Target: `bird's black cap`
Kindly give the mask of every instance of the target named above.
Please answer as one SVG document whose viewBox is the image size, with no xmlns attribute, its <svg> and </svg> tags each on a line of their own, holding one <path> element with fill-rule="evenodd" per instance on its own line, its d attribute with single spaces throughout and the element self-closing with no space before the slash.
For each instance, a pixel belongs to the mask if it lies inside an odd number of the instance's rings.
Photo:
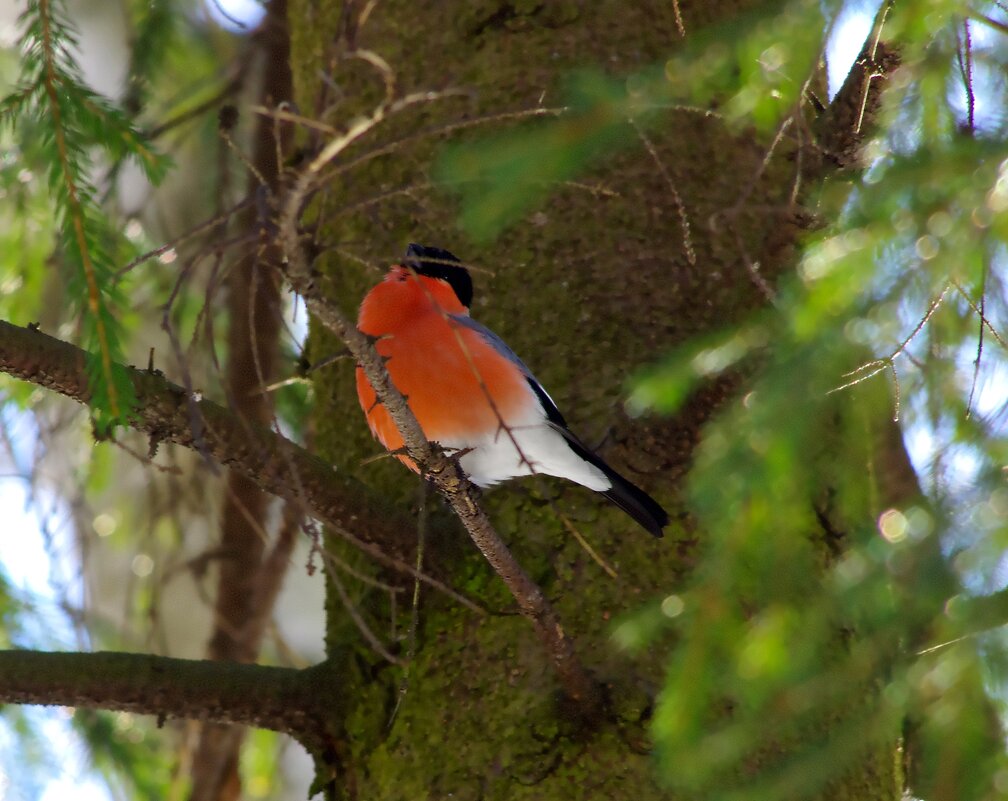
<svg viewBox="0 0 1008 801">
<path fill-rule="evenodd" d="M 473 297 L 473 285 L 470 275 L 459 259 L 449 251 L 439 248 L 412 243 L 407 247 L 405 264 L 415 270 L 418 274 L 447 281 L 462 304 L 468 309 L 471 305 Z"/>
</svg>

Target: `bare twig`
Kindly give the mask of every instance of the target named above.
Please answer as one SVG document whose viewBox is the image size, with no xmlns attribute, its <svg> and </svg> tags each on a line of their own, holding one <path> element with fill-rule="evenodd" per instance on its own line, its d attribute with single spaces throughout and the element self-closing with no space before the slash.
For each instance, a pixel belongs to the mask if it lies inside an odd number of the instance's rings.
<svg viewBox="0 0 1008 801">
<path fill-rule="evenodd" d="M 375 652 L 387 661 L 393 664 L 400 664 L 400 660 L 391 654 L 366 622 L 347 591 L 337 571 L 329 571 L 328 579 L 336 591 L 346 611 L 361 634 Z"/>
<path fill-rule="evenodd" d="M 408 145 L 424 139 L 444 135 L 473 127 L 540 116 L 556 116 L 568 110 L 564 107 L 550 108 L 537 107 L 533 108 L 482 116 L 473 119 L 460 121 L 423 130 L 369 150 L 356 158 L 346 161 L 334 167 L 319 178 L 318 185 L 323 185 L 327 182 L 375 158 L 391 154 Z"/>
<path fill-rule="evenodd" d="M 931 303 L 927 311 L 911 332 L 892 352 L 887 355 L 867 362 L 843 375 L 851 380 L 831 390 L 826 394 L 833 394 L 861 383 L 886 370 L 891 371 L 895 385 L 895 419 L 898 420 L 899 412 L 900 394 L 898 376 L 896 372 L 895 361 L 905 350 L 909 344 L 924 328 L 944 300 L 949 290 L 953 286 L 954 282 L 946 286 L 942 291 Z"/>
<path fill-rule="evenodd" d="M 381 104 L 369 115 L 354 119 L 343 133 L 332 138 L 299 174 L 292 187 L 287 194 L 281 207 L 282 213 L 279 227 L 296 230 L 298 220 L 304 201 L 323 169 L 352 144 L 391 116 L 411 106 L 464 95 L 461 91 L 446 90 L 442 92 L 417 92 L 408 94 L 392 102 Z"/>
<path fill-rule="evenodd" d="M 410 625 L 408 635 L 407 657 L 405 662 L 396 702 L 389 719 L 387 728 L 391 729 L 400 708 L 408 690 L 411 667 L 416 654 L 421 584 L 417 579 L 414 583 L 412 599 Z M 419 506 L 417 524 L 417 544 L 416 567 L 419 575 L 423 564 L 428 516 L 428 483 L 421 479 L 418 492 L 419 498 Z"/>
<path fill-rule="evenodd" d="M 985 311 L 987 266 L 986 261 L 982 267 L 980 287 L 980 302 L 977 312 L 979 317 L 977 351 L 974 361 L 974 367 L 971 387 L 966 409 L 966 417 L 970 417 L 973 406 L 974 397 L 977 386 L 983 349 L 986 318 Z"/>
<path fill-rule="evenodd" d="M 696 265 L 696 254 L 692 242 L 690 223 L 683 200 L 666 166 L 659 156 L 655 147 L 643 130 L 632 118 L 631 123 L 665 181 L 677 210 L 683 239 L 683 246 L 689 265 Z M 680 21 L 680 32 L 685 35 Z M 677 20 L 678 18 L 678 6 L 676 5 Z"/>
<path fill-rule="evenodd" d="M 976 304 L 957 280 L 953 279 L 951 283 L 973 311 L 977 314 L 983 325 L 985 325 L 990 334 L 1001 347 L 1008 350 L 1008 342 L 1005 337 L 1001 335 L 993 325 L 985 314 L 984 309 Z"/>
<path fill-rule="evenodd" d="M 975 96 L 973 82 L 973 65 L 972 38 L 969 23 L 969 18 L 965 18 L 962 23 L 962 35 L 961 39 L 957 28 L 956 34 L 958 46 L 956 56 L 967 100 L 967 130 L 971 135 L 975 133 Z"/>
<path fill-rule="evenodd" d="M 277 121 L 289 122 L 324 133 L 330 136 L 336 136 L 340 133 L 336 128 L 313 118 L 306 117 L 283 107 L 272 108 L 260 105 L 254 105 L 249 108 L 252 113 L 263 115 Z"/>
<path fill-rule="evenodd" d="M 226 20 L 240 29 L 244 30 L 249 27 L 246 23 L 230 14 L 223 6 L 219 0 L 211 0 L 217 12 Z"/>
<path fill-rule="evenodd" d="M 1008 35 L 1008 24 L 995 19 L 987 15 L 974 11 L 970 13 L 970 17 L 995 30 L 1003 34 Z"/>
<path fill-rule="evenodd" d="M 171 241 L 140 255 L 116 272 L 115 276 L 117 280 L 141 264 L 153 258 L 157 258 L 177 248 L 185 242 L 195 237 L 213 230 L 228 221 L 232 216 L 246 208 L 254 202 L 254 198 L 248 197 L 232 207 L 197 226 Z"/>
<path fill-rule="evenodd" d="M 686 33 L 685 28 L 679 4 L 679 0 L 673 0 L 672 5 L 677 29 L 681 37 L 685 39 Z"/>
<path fill-rule="evenodd" d="M 391 556 L 375 544 L 367 542 L 353 535 L 346 527 L 334 526 L 332 520 L 323 520 L 328 525 L 333 526 L 337 534 L 379 562 L 410 576 L 417 580 L 426 584 L 470 610 L 480 615 L 488 614 L 487 610 L 465 596 L 430 575 L 418 570 L 409 563 Z M 331 558 L 331 555 L 325 555 L 324 558 Z"/>
<path fill-rule="evenodd" d="M 618 572 L 610 565 L 605 560 L 588 542 L 567 515 L 557 509 L 554 503 L 550 500 L 550 506 L 553 511 L 561 521 L 569 533 L 573 536 L 580 546 L 597 565 L 608 575 L 613 579 L 618 579 Z"/>
<path fill-rule="evenodd" d="M 858 165 L 862 158 L 861 148 L 865 123 L 874 119 L 881 106 L 880 99 L 886 80 L 899 64 L 899 57 L 896 50 L 888 46 L 881 38 L 888 12 L 892 4 L 891 0 L 886 0 L 876 14 L 871 31 L 841 88 L 815 126 L 820 152 L 827 157 L 832 167 L 847 168 Z"/>
</svg>

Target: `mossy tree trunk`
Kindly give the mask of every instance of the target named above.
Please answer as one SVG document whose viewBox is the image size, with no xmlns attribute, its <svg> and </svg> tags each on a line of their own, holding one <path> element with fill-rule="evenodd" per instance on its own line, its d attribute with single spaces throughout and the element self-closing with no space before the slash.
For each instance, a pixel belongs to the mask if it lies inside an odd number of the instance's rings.
<svg viewBox="0 0 1008 801">
<path fill-rule="evenodd" d="M 621 77 L 663 63 L 681 44 L 674 2 L 416 2 L 381 0 L 360 27 L 355 23 L 365 3 L 347 5 L 334 0 L 290 0 L 292 59 L 298 109 L 338 127 L 381 100 L 381 78 L 361 59 L 340 59 L 349 42 L 380 55 L 393 69 L 402 92 L 463 87 L 470 95 L 425 104 L 392 120 L 346 155 L 348 160 L 406 136 L 407 142 L 340 174 L 315 205 L 321 254 L 316 263 L 348 313 L 410 240 L 446 247 L 478 267 L 473 315 L 502 335 L 547 385 L 572 427 L 618 469 L 657 497 L 673 514 L 665 540 L 655 541 L 587 490 L 550 479 L 518 481 L 487 494 L 485 501 L 499 531 L 554 602 L 588 667 L 606 684 L 612 703 L 612 719 L 585 729 L 558 701 L 557 684 L 546 656 L 525 620 L 514 614 L 476 614 L 425 589 L 421 597 L 417 651 L 404 684 L 402 670 L 389 668 L 358 635 L 336 592 L 329 603 L 328 651 L 349 682 L 339 714 L 345 734 L 332 794 L 371 799 L 664 798 L 648 755 L 647 723 L 670 642 L 658 642 L 645 654 L 622 654 L 611 641 L 614 620 L 681 588 L 702 531 L 692 530 L 679 491 L 703 423 L 740 389 L 740 379 L 708 385 L 673 419 L 629 419 L 620 405 L 629 377 L 677 344 L 736 319 L 766 300 L 750 270 L 757 261 L 766 281 L 790 266 L 804 215 L 790 202 L 796 171 L 793 146 L 784 145 L 761 173 L 768 142 L 729 132 L 714 116 L 672 111 L 649 133 L 654 153 L 635 140 L 584 176 L 580 184 L 557 186 L 547 202 L 488 246 L 471 243 L 456 226 L 457 206 L 444 188 L 431 186 L 431 162 L 444 140 L 471 134 L 413 137 L 417 132 L 466 119 L 559 104 L 564 76 L 588 65 Z M 315 446 L 327 457 L 406 509 L 416 507 L 417 479 L 392 460 L 365 461 L 378 452 L 356 403 L 352 365 L 344 360 L 316 373 Z M 424 565 L 493 611 L 512 612 L 513 603 L 457 525 L 435 509 Z M 886 756 L 831 790 L 830 798 L 891 799 L 899 797 L 894 759 Z M 730 19 L 752 3 L 680 0 L 686 36 L 709 23 Z M 389 623 L 383 595 L 345 578 L 357 606 L 377 628 Z M 556 508 L 567 515 L 620 575 L 609 578 L 565 530 Z M 317 327 L 311 336 L 313 362 L 341 349 Z M 709 223 L 752 189 L 729 228 Z M 416 548 L 417 530 L 405 530 L 395 547 L 405 559 Z M 678 190 L 689 225 L 689 244 L 670 183 Z M 409 625 L 409 602 L 399 604 L 399 629 Z M 353 558 L 336 535 L 327 544 Z"/>
</svg>

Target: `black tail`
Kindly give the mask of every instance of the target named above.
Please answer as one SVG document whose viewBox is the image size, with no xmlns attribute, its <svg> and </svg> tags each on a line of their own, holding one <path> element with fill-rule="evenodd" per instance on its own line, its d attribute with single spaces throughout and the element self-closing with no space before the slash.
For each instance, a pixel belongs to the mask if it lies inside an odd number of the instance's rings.
<svg viewBox="0 0 1008 801">
<path fill-rule="evenodd" d="M 536 395 L 552 427 L 565 438 L 571 449 L 579 456 L 602 471 L 611 482 L 611 488 L 600 493 L 630 516 L 656 538 L 663 538 L 663 527 L 669 523 L 668 514 L 653 498 L 612 469 L 605 461 L 586 446 L 570 431 L 563 417 L 548 394 L 522 364 L 522 368 L 527 374 L 528 383 Z"/>
<path fill-rule="evenodd" d="M 612 483 L 612 487 L 600 493 L 625 512 L 652 535 L 658 538 L 663 537 L 663 527 L 669 523 L 668 514 L 652 497 L 605 465 L 604 471 Z"/>
</svg>

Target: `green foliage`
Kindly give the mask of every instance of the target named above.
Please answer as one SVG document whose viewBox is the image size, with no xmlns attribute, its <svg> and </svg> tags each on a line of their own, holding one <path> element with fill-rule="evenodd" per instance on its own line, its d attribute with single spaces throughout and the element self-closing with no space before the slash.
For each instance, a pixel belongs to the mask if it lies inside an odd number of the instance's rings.
<svg viewBox="0 0 1008 801">
<path fill-rule="evenodd" d="M 461 224 L 475 240 L 489 240 L 561 184 L 617 149 L 640 143 L 638 130 L 663 118 L 658 113 L 671 107 L 687 107 L 704 114 L 712 105 L 722 105 L 721 116 L 733 126 L 755 126 L 769 132 L 795 107 L 822 52 L 822 4 L 808 0 L 794 0 L 743 14 L 728 24 L 690 35 L 680 53 L 658 70 L 619 81 L 591 71 L 573 77 L 564 93 L 566 112 L 547 124 L 528 124 L 519 132 L 492 136 L 446 149 L 436 171 L 437 177 L 461 194 Z"/>
<path fill-rule="evenodd" d="M 845 773 L 891 759 L 901 738 L 914 791 L 930 799 L 978 799 L 1004 795 L 1005 759 L 997 697 L 1008 680 L 1008 650 L 995 630 L 1008 616 L 994 593 L 1008 534 L 1008 495 L 997 473 L 1008 457 L 1003 418 L 979 412 L 970 401 L 977 331 L 984 331 L 983 365 L 1004 364 L 1004 243 L 1008 235 L 1008 153 L 1003 119 L 970 133 L 961 113 L 961 21 L 971 8 L 951 0 L 901 0 L 889 14 L 884 38 L 899 43 L 904 67 L 888 89 L 866 172 L 804 189 L 803 202 L 828 224 L 805 242 L 794 273 L 779 282 L 772 306 L 663 358 L 635 383 L 630 402 L 636 410 L 671 414 L 714 377 L 744 374 L 747 393 L 707 426 L 685 491 L 704 542 L 687 586 L 673 586 L 615 629 L 615 640 L 625 648 L 669 649 L 666 681 L 652 722 L 658 770 L 678 797 L 755 800 L 813 798 Z M 128 116 L 145 108 L 167 62 L 188 79 L 179 106 L 194 107 L 218 92 L 213 46 L 178 47 L 180 2 L 133 2 L 134 44 L 125 114 L 84 86 L 73 59 L 73 33 L 59 1 L 32 0 L 24 14 L 20 86 L 3 101 L 4 139 L 19 149 L 0 163 L 7 212 L 36 220 L 35 228 L 0 224 L 0 304 L 20 314 L 43 306 L 43 273 L 22 266 L 46 262 L 54 238 L 81 321 L 100 426 L 123 419 L 130 407 L 130 388 L 114 365 L 123 358 L 128 288 L 115 280 L 114 268 L 129 259 L 129 247 L 101 205 L 93 167 L 132 158 L 156 181 L 167 167 Z M 569 79 L 563 115 L 447 150 L 437 170 L 438 179 L 459 188 L 462 222 L 475 237 L 491 238 L 562 184 L 642 143 L 640 133 L 656 131 L 671 110 L 714 117 L 735 133 L 754 134 L 769 148 L 786 122 L 808 134 L 808 95 L 835 3 L 769 2 L 721 27 L 689 32 L 673 56 L 646 73 L 621 79 L 587 70 Z M 148 731 L 127 716 L 78 713 L 75 721 L 93 749 L 96 765 L 129 776 L 136 797 L 163 797 L 168 775 Z M 963 488 L 936 458 L 926 495 L 892 491 L 886 476 L 899 459 L 887 426 L 895 411 L 911 426 L 924 427 L 975 466 Z M 375 710 L 381 685 L 371 684 L 376 704 L 359 703 L 346 723 L 356 748 L 384 736 L 375 764 L 397 759 L 396 742 L 409 725 L 389 736 Z M 276 736 L 257 731 L 241 765 L 251 796 L 272 790 Z M 987 106 L 1004 107 L 1003 57 L 977 48 L 973 69 L 1003 78 L 986 83 Z M 291 427 L 303 419 L 304 387 L 296 384 L 278 392 L 278 414 Z M 203 305 L 184 292 L 171 311 L 178 330 L 196 328 Z M 461 587 L 481 597 L 498 586 L 480 569 Z M 91 471 L 95 492 L 115 476 L 105 451 Z M 0 583 L 0 619 L 14 632 L 16 605 Z M 526 699 L 496 682 L 494 704 L 523 705 Z M 535 713 L 535 736 L 556 726 L 553 707 Z M 154 275 L 151 296 L 167 296 L 174 279 Z M 35 169 L 45 172 L 48 193 L 32 186 Z M 119 535 L 125 543 L 141 525 L 130 521 Z M 430 670 L 438 681 L 455 682 L 439 665 Z M 442 702 L 449 692 L 414 689 Z M 138 593 L 144 609 L 151 603 L 149 586 Z"/>
<path fill-rule="evenodd" d="M 23 614 L 23 599 L 19 598 L 17 593 L 13 591 L 9 578 L 0 570 L 0 648 L 10 648 L 13 642 L 18 641 L 22 635 L 25 621 Z"/>
<path fill-rule="evenodd" d="M 748 12 L 744 11 L 723 25 L 712 26 L 690 37 L 688 46 L 664 65 L 665 84 L 659 86 L 661 93 L 656 102 L 692 104 L 706 109 L 716 105 L 726 121 L 735 126 L 755 126 L 763 133 L 770 133 L 799 101 L 823 52 L 823 13 L 835 13 L 838 6 L 835 2 L 820 3 L 809 0 L 763 3 Z"/>
<path fill-rule="evenodd" d="M 654 114 L 651 105 L 637 106 L 620 85 L 597 73 L 584 73 L 571 80 L 566 92 L 570 110 L 550 126 L 529 125 L 522 135 L 503 134 L 473 144 L 458 146 L 447 151 L 438 169 L 439 178 L 449 184 L 458 184 L 462 197 L 462 222 L 475 239 L 487 239 L 547 194 L 556 185 L 571 178 L 590 163 L 627 141 L 627 120 Z"/>
<path fill-rule="evenodd" d="M 278 767 L 282 741 L 277 733 L 261 729 L 253 729 L 248 732 L 246 745 L 243 749 L 241 757 L 241 773 L 248 798 L 264 798 L 275 797 L 281 788 Z"/>
<path fill-rule="evenodd" d="M 18 87 L 0 102 L 0 120 L 17 134 L 32 132 L 34 153 L 45 169 L 61 256 L 68 263 L 69 297 L 79 305 L 83 340 L 92 355 L 88 364 L 96 426 L 100 432 L 127 419 L 134 402 L 132 385 L 115 365 L 123 360 L 122 329 L 117 312 L 125 303 L 113 273 L 124 243 L 101 208 L 91 174 L 98 152 L 113 160 L 129 156 L 137 162 L 151 181 L 157 182 L 168 166 L 121 111 L 84 85 L 72 54 L 77 39 L 59 0 L 32 0 L 21 18 L 21 72 Z"/>
<path fill-rule="evenodd" d="M 132 3 L 137 18 L 134 45 L 131 52 L 131 62 L 128 72 L 130 84 L 124 104 L 127 109 L 138 110 L 146 106 L 146 100 L 157 72 L 162 66 L 169 54 L 169 49 L 177 37 L 181 11 L 177 0 L 147 0 Z"/>
<path fill-rule="evenodd" d="M 166 787 L 170 786 L 170 766 L 160 733 L 151 727 L 149 721 L 142 721 L 127 713 L 108 713 L 79 709 L 74 712 L 74 724 L 89 747 L 94 765 L 108 775 L 115 776 L 128 788 L 128 796 L 138 798 L 156 798 L 164 796 Z"/>
<path fill-rule="evenodd" d="M 899 44 L 903 67 L 886 93 L 876 139 L 866 147 L 871 168 L 855 179 L 845 176 L 817 188 L 813 200 L 825 227 L 806 242 L 795 273 L 779 284 L 773 310 L 685 346 L 636 382 L 630 402 L 634 408 L 673 412 L 703 383 L 718 375 L 745 372 L 747 393 L 708 425 L 689 480 L 690 505 L 705 536 L 702 560 L 687 586 L 618 627 L 615 639 L 626 648 L 644 647 L 670 628 L 678 635 L 653 727 L 664 781 L 687 797 L 747 800 L 813 798 L 843 774 L 890 757 L 904 733 L 908 775 L 916 794 L 933 799 L 1001 798 L 1007 767 L 997 696 L 1007 679 L 1004 638 L 976 632 L 1003 623 L 1008 615 L 984 620 L 949 608 L 970 608 L 995 586 L 1005 541 L 1005 491 L 1000 473 L 1008 447 L 1003 417 L 971 409 L 978 331 L 983 331 L 982 367 L 996 371 L 1005 367 L 1004 247 L 1008 231 L 1008 145 L 1003 117 L 971 132 L 962 117 L 964 4 L 938 1 L 896 3 L 884 30 L 886 41 Z M 784 117 L 806 102 L 802 90 L 812 78 L 827 24 L 818 3 L 778 4 L 726 28 L 694 34 L 657 81 L 653 75 L 629 78 L 624 90 L 611 79 L 592 78 L 559 119 L 447 152 L 442 177 L 462 183 L 462 223 L 476 236 L 492 236 L 545 196 L 549 184 L 570 179 L 610 153 L 640 109 L 682 103 L 718 107 L 729 125 L 754 125 L 769 143 Z M 895 414 L 913 429 L 933 431 L 972 466 L 965 488 L 942 489 L 958 479 L 936 466 L 928 497 L 892 484 L 893 465 L 906 458 L 886 419 Z M 969 52 L 984 105 L 1004 108 L 1005 67 L 992 45 Z"/>
</svg>

